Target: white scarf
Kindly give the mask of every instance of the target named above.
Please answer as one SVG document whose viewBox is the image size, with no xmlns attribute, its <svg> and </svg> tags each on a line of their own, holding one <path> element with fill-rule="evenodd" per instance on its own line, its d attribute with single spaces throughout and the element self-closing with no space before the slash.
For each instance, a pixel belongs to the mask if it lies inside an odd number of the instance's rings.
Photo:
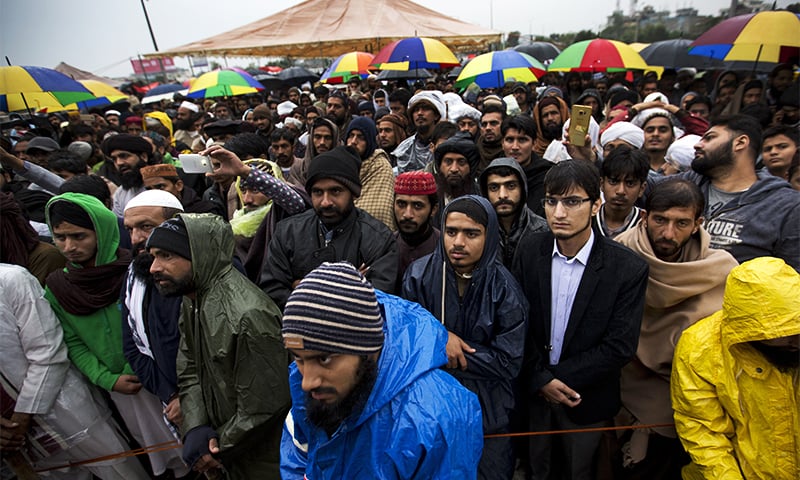
<svg viewBox="0 0 800 480">
<path fill-rule="evenodd" d="M 146 284 L 137 278 L 133 271 L 133 266 L 129 267 L 126 283 L 126 293 L 125 304 L 128 310 L 127 320 L 135 344 L 138 350 L 152 359 L 154 359 L 146 332 L 143 308 L 146 291 Z"/>
</svg>

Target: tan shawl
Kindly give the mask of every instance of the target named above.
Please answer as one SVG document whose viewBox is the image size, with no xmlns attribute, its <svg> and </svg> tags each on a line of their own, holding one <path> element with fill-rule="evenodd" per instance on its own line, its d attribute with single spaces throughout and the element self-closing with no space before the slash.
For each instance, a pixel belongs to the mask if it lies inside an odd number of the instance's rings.
<svg viewBox="0 0 800 480">
<path fill-rule="evenodd" d="M 738 263 L 728 252 L 709 248 L 710 237 L 702 227 L 684 247 L 678 260 L 674 262 L 665 262 L 655 256 L 646 232 L 645 222 L 641 221 L 636 227 L 618 236 L 616 240 L 629 248 L 646 260 L 649 266 L 649 274 L 645 305 L 636 357 L 622 370 L 621 391 L 623 404 L 635 418 L 634 423 L 672 423 L 672 410 L 670 400 L 669 382 L 675 346 L 683 330 L 700 320 L 721 309 L 726 276 Z M 659 434 L 675 437 L 674 429 L 657 429 Z"/>
</svg>

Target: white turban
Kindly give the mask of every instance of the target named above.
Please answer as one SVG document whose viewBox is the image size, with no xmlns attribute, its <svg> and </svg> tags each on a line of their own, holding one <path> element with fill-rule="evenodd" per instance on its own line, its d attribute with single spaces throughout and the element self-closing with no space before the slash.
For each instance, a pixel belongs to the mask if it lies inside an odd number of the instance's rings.
<svg viewBox="0 0 800 480">
<path fill-rule="evenodd" d="M 438 112 L 440 116 L 440 120 L 445 120 L 447 116 L 444 99 L 441 92 L 436 90 L 426 90 L 413 95 L 408 103 L 408 110 L 412 111 L 415 105 L 422 101 L 426 101 L 432 104 Z"/>
<path fill-rule="evenodd" d="M 179 106 L 179 108 L 184 108 L 189 110 L 195 113 L 199 112 L 199 107 L 197 104 L 187 101 L 183 101 Z"/>
<path fill-rule="evenodd" d="M 671 113 L 665 109 L 657 107 L 646 109 L 636 115 L 630 122 L 641 128 L 642 128 L 652 119 L 656 117 L 663 117 L 667 119 L 672 127 L 674 135 L 674 138 L 680 138 L 685 133 L 681 128 L 677 126 L 678 123 Z"/>
<path fill-rule="evenodd" d="M 666 153 L 665 160 L 677 168 L 681 172 L 689 170 L 695 155 L 695 151 L 694 146 L 701 140 L 701 136 L 689 134 L 677 140 L 671 144 Z"/>
<path fill-rule="evenodd" d="M 287 115 L 291 113 L 294 109 L 299 106 L 288 100 L 278 104 L 277 108 L 277 112 L 279 116 Z"/>
<path fill-rule="evenodd" d="M 615 140 L 623 140 L 635 148 L 640 149 L 644 143 L 644 133 L 641 128 L 629 122 L 615 122 L 602 133 L 600 142 L 602 147 Z"/>
</svg>

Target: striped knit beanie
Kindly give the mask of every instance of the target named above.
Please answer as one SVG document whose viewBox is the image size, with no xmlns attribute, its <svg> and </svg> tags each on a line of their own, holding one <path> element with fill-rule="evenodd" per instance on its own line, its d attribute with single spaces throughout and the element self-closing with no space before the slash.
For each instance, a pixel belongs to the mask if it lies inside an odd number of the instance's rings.
<svg viewBox="0 0 800 480">
<path fill-rule="evenodd" d="M 368 355 L 380 351 L 384 343 L 383 318 L 372 286 L 353 265 L 346 262 L 331 263 L 325 262 L 306 276 L 289 296 L 284 310 L 282 331 L 285 347 L 289 349 L 308 350 L 357 355 Z"/>
</svg>

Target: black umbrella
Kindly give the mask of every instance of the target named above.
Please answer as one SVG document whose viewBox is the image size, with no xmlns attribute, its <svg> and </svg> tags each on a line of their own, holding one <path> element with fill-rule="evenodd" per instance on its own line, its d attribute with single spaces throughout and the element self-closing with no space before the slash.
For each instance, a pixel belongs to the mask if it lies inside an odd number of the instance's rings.
<svg viewBox="0 0 800 480">
<path fill-rule="evenodd" d="M 722 61 L 701 56 L 691 55 L 688 53 L 692 40 L 686 39 L 672 39 L 652 43 L 639 52 L 648 65 L 655 66 L 662 66 L 666 68 L 680 69 L 686 67 L 692 67 L 702 70 L 719 68 L 724 66 Z"/>
<path fill-rule="evenodd" d="M 283 81 L 275 75 L 262 72 L 253 76 L 257 81 L 263 85 L 266 89 L 270 91 L 278 89 L 283 85 Z"/>
<path fill-rule="evenodd" d="M 313 83 L 319 80 L 320 76 L 302 67 L 290 67 L 281 71 L 277 76 L 283 83 L 284 85 L 295 86 L 299 86 L 307 82 Z"/>
<path fill-rule="evenodd" d="M 549 60 L 552 60 L 558 56 L 561 52 L 555 45 L 549 42 L 532 42 L 531 44 L 525 45 L 519 45 L 513 48 L 515 50 L 529 55 L 543 63 Z"/>
<path fill-rule="evenodd" d="M 393 80 L 416 79 L 430 78 L 434 76 L 431 72 L 426 69 L 413 69 L 408 71 L 392 70 L 384 70 L 379 73 L 377 77 L 380 80 Z"/>
</svg>

